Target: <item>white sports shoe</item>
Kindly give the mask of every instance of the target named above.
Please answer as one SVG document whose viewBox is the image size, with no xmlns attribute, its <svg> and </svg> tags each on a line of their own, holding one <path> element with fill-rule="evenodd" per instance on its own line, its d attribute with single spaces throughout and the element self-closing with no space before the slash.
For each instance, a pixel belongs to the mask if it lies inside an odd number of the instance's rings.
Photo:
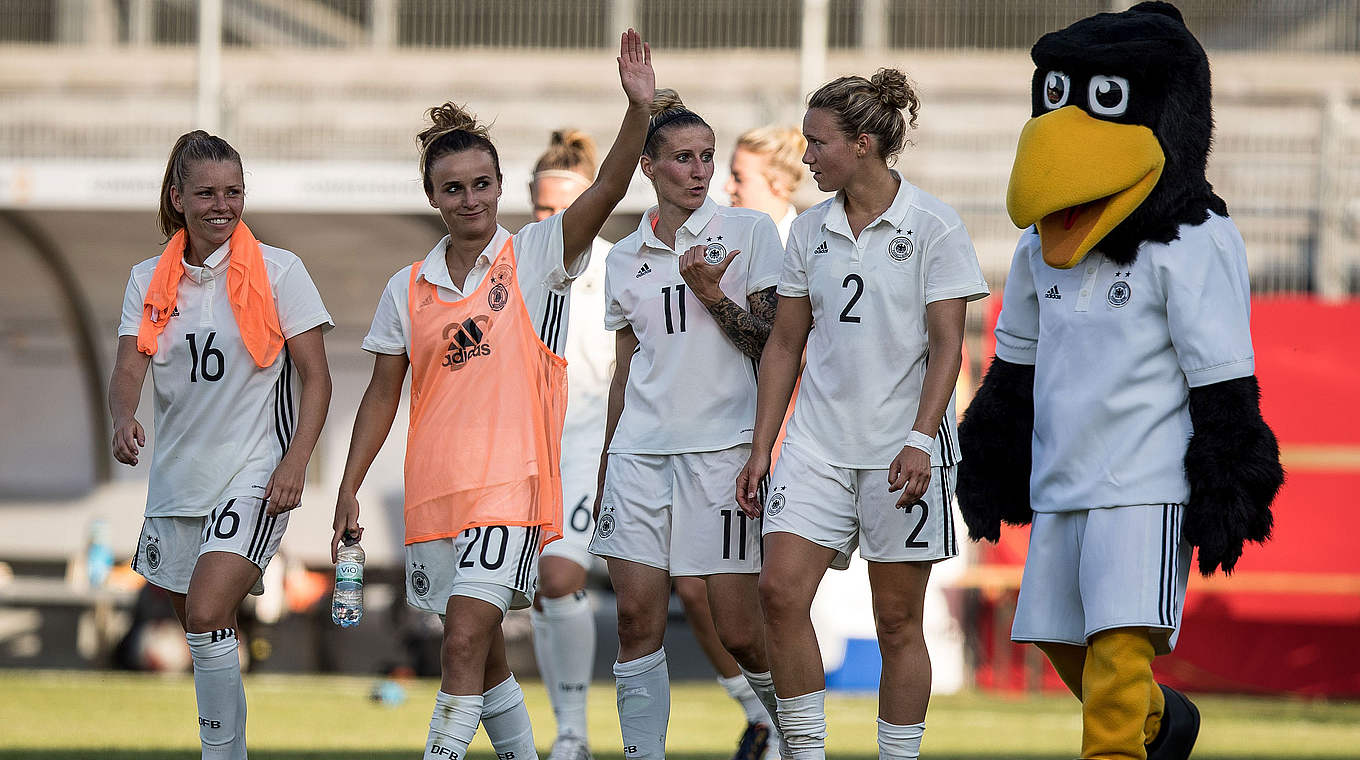
<svg viewBox="0 0 1360 760">
<path fill-rule="evenodd" d="M 586 741 L 578 737 L 568 735 L 558 737 L 554 743 L 548 760 L 594 760 Z"/>
</svg>

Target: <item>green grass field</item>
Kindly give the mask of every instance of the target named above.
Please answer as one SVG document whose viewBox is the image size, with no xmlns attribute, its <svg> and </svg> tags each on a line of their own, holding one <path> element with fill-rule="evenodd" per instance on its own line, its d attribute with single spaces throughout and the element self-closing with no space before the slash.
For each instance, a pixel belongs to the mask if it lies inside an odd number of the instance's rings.
<svg viewBox="0 0 1360 760">
<path fill-rule="evenodd" d="M 56 671 L 0 671 L 0 760 L 68 758 L 190 760 L 199 757 L 192 678 Z M 402 706 L 388 707 L 370 701 L 371 678 L 265 675 L 248 677 L 250 754 L 253 760 L 353 759 L 406 760 L 419 757 L 437 684 L 429 680 L 406 683 L 408 698 Z M 1073 758 L 1079 745 L 1080 720 L 1075 700 L 1058 696 L 1022 697 L 969 694 L 937 697 L 931 705 L 924 757 L 942 760 Z M 1272 699 L 1197 697 L 1205 722 L 1195 757 L 1204 760 L 1235 758 L 1354 758 L 1360 755 L 1360 704 Z M 729 757 L 742 725 L 741 714 L 716 684 L 683 684 L 673 687 L 668 756 L 681 760 Z M 873 697 L 833 695 L 828 701 L 831 756 L 838 758 L 876 758 Z M 600 683 L 591 692 L 591 730 L 599 758 L 621 758 L 612 684 Z M 552 718 L 540 683 L 524 683 L 541 750 L 545 753 L 551 740 Z M 470 758 L 495 760 L 483 736 L 479 736 Z"/>
</svg>

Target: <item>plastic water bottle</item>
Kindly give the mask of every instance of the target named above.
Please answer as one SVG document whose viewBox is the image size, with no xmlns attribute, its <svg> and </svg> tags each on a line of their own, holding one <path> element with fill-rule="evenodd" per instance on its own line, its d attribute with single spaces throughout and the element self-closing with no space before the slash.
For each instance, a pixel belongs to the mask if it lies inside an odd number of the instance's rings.
<svg viewBox="0 0 1360 760">
<path fill-rule="evenodd" d="M 363 569 L 365 554 L 359 543 L 358 535 L 347 533 L 342 537 L 342 544 L 337 553 L 336 576 L 333 594 L 332 622 L 343 627 L 351 627 L 359 624 L 363 611 Z"/>
<path fill-rule="evenodd" d="M 89 535 L 89 543 L 87 547 L 86 568 L 88 581 L 91 588 L 99 588 L 104 585 L 109 576 L 114 564 L 114 558 L 109 539 L 109 525 L 105 519 L 96 519 L 90 524 Z"/>
</svg>

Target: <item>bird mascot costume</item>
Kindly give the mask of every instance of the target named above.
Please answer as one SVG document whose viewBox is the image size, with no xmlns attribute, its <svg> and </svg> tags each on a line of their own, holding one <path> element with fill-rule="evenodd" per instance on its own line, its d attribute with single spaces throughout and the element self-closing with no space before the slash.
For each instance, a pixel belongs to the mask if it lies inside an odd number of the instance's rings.
<svg viewBox="0 0 1360 760">
<path fill-rule="evenodd" d="M 1261 416 L 1249 326 L 1250 296 L 1243 239 L 1204 175 L 1213 130 L 1208 58 L 1174 6 L 1147 1 L 1120 13 L 1102 13 L 1042 37 L 1033 47 L 1032 116 L 1021 132 L 1006 202 L 1010 216 L 1023 231 L 1010 269 L 996 331 L 996 356 L 961 425 L 958 499 L 972 539 L 998 541 L 1001 522 L 1032 528 L 1011 638 L 1037 644 L 1083 706 L 1082 758 L 1156 760 L 1188 757 L 1199 730 L 1199 712 L 1183 694 L 1155 682 L 1151 660 L 1175 646 L 1194 546 L 1200 573 L 1232 572 L 1246 541 L 1264 542 L 1272 529 L 1270 506 L 1283 480 L 1276 438 Z"/>
</svg>

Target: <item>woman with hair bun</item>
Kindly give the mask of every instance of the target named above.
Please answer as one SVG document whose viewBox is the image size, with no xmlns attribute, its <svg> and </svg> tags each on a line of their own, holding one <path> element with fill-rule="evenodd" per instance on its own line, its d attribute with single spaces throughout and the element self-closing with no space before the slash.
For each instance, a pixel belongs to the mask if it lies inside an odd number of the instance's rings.
<svg viewBox="0 0 1360 760">
<path fill-rule="evenodd" d="M 658 90 L 639 166 L 654 186 L 658 203 L 644 214 L 638 229 L 612 248 L 606 261 L 605 327 L 615 332 L 616 366 L 610 391 L 592 553 L 606 558 L 618 605 L 619 654 L 614 667 L 625 756 L 633 760 L 663 758 L 669 710 L 669 683 L 663 642 L 671 577 L 704 577 L 719 639 L 741 666 L 753 689 L 774 704 L 758 613 L 757 580 L 761 554 L 758 524 L 741 514 L 729 487 L 748 455 L 755 408 L 755 366 L 770 330 L 782 249 L 774 223 L 762 212 L 717 206 L 707 195 L 713 172 L 714 132 L 673 90 Z"/>
<path fill-rule="evenodd" d="M 915 121 L 920 102 L 902 71 L 882 69 L 870 79 L 842 76 L 812 93 L 802 126 L 809 145 L 803 158 L 819 188 L 836 196 L 800 214 L 793 224 L 780 283 L 778 315 L 761 363 L 758 407 L 751 456 L 737 480 L 737 498 L 749 516 L 764 515 L 765 562 L 759 584 L 778 703 L 777 718 L 791 759 L 825 758 L 824 674 L 809 609 L 827 568 L 844 569 L 856 547 L 867 562 L 882 660 L 878 724 L 880 758 L 917 758 L 930 690 L 930 663 L 922 630 L 922 604 L 932 564 L 958 554 L 951 506 L 958 451 L 953 393 L 960 366 L 966 302 L 988 294 L 969 236 L 955 210 L 909 183 L 891 166 Z M 789 402 L 805 349 L 806 362 L 777 466 L 763 494 L 760 485 L 769 472 L 771 450 Z"/>
<path fill-rule="evenodd" d="M 263 594 L 262 572 L 277 551 L 292 509 L 300 505 L 307 466 L 327 414 L 331 389 L 322 333 L 334 326 L 301 260 L 291 252 L 258 242 L 243 220 L 245 188 L 240 154 L 223 139 L 197 129 L 181 136 L 170 153 L 160 194 L 159 226 L 168 241 L 161 255 L 134 265 L 126 288 L 115 365 L 109 387 L 113 455 L 119 462 L 136 467 L 146 439 L 136 413 L 148 367 L 152 373 L 156 443 L 151 461 L 144 523 L 132 567 L 152 584 L 168 591 L 175 614 L 184 628 L 193 664 L 202 758 L 246 758 L 246 704 L 238 654 L 237 611 L 246 594 Z"/>
<path fill-rule="evenodd" d="M 572 282 L 586 267 L 593 238 L 626 191 L 646 134 L 654 77 L 648 48 L 632 28 L 621 36 L 618 77 L 629 102 L 619 133 L 596 178 L 566 210 L 511 234 L 497 223 L 502 180 L 498 155 L 485 126 L 452 102 L 428 110 L 432 125 L 418 134 L 421 175 L 429 204 L 440 213 L 448 233 L 422 260 L 400 270 L 387 284 L 363 347 L 376 355 L 373 374 L 358 411 L 336 506 L 332 550 L 347 536 L 361 535 L 357 489 L 391 428 L 408 368 L 412 378 L 405 467 L 406 597 L 411 606 L 443 616 L 442 676 L 423 756 L 428 760 L 461 759 L 481 723 L 500 757 L 536 758 L 524 696 L 508 667 L 500 625 L 507 610 L 528 607 L 536 591 L 539 550 L 562 534 L 560 444 L 567 395 L 565 361 L 561 356 L 563 312 Z"/>
<path fill-rule="evenodd" d="M 807 145 L 800 131 L 794 127 L 766 126 L 748 130 L 738 137 L 730 167 L 730 175 L 725 187 L 732 206 L 763 212 L 776 222 L 781 244 L 787 241 L 788 232 L 797 213 L 790 200 L 806 173 L 800 161 Z M 718 681 L 728 695 L 742 707 L 747 724 L 732 760 L 758 760 L 763 746 L 778 746 L 779 736 L 771 717 L 741 672 L 738 663 L 724 648 L 715 628 L 707 599 L 707 589 L 702 577 L 681 576 L 674 579 L 676 594 L 681 600 L 690 627 L 703 652 L 718 675 Z"/>
<path fill-rule="evenodd" d="M 597 237 L 592 242 L 591 262 L 573 286 L 574 297 L 563 301 L 561 319 L 567 328 L 561 338 L 568 364 L 569 395 L 562 439 L 563 540 L 553 542 L 543 550 L 539 566 L 540 584 L 531 615 L 535 656 L 558 725 L 549 760 L 589 760 L 587 705 L 596 644 L 594 613 L 585 589 L 588 570 L 595 561 L 587 548 L 593 528 L 592 512 L 612 361 L 612 338 L 604 328 L 603 279 L 608 243 Z M 541 221 L 568 208 L 593 181 L 596 169 L 594 141 L 582 131 L 569 129 L 552 132 L 548 149 L 537 160 L 529 187 L 535 221 Z"/>
</svg>

